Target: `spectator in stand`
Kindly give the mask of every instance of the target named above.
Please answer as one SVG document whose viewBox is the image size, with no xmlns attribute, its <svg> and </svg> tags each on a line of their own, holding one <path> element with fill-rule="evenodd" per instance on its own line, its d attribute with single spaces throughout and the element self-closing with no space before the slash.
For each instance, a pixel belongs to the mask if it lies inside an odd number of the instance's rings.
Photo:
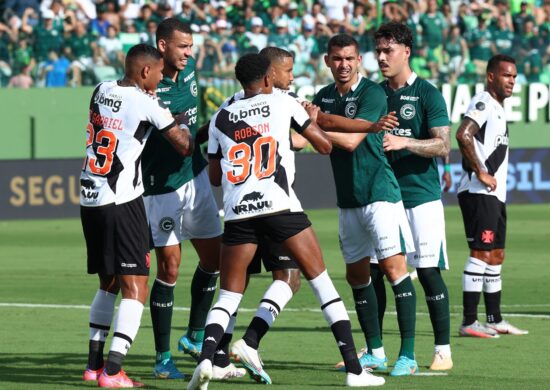
<svg viewBox="0 0 550 390">
<path fill-rule="evenodd" d="M 33 27 L 28 22 L 30 17 L 34 15 L 35 10 L 30 8 L 25 11 L 22 21 L 21 31 L 34 37 L 34 52 L 39 63 L 48 60 L 50 50 L 60 54 L 63 41 L 63 37 L 60 31 L 54 28 L 53 24 L 54 12 L 48 9 L 42 12 L 42 23 Z"/>
<path fill-rule="evenodd" d="M 320 24 L 326 25 L 328 21 L 326 16 L 323 14 L 322 5 L 316 2 L 312 5 L 310 14 L 317 23 L 322 23 Z"/>
<path fill-rule="evenodd" d="M 18 88 L 27 89 L 32 86 L 34 82 L 30 74 L 31 70 L 30 66 L 25 66 L 21 68 L 19 73 L 14 76 L 12 76 L 7 86 L 9 88 Z"/>
<path fill-rule="evenodd" d="M 68 84 L 68 75 L 70 68 L 70 62 L 63 52 L 60 56 L 56 50 L 50 50 L 48 53 L 48 59 L 39 66 L 39 74 L 40 86 L 51 87 L 66 87 Z"/>
<path fill-rule="evenodd" d="M 502 54 L 506 55 L 511 56 L 514 48 L 514 33 L 509 29 L 507 21 L 505 15 L 500 15 L 496 20 L 496 26 L 492 30 L 493 47 L 492 47 L 494 55 L 498 54 Z"/>
<path fill-rule="evenodd" d="M 107 36 L 107 32 L 108 28 L 111 24 L 108 20 L 107 9 L 103 6 L 98 6 L 97 11 L 97 18 L 91 21 L 90 26 L 90 32 L 94 35 L 99 37 L 103 37 Z"/>
<path fill-rule="evenodd" d="M 446 55 L 448 66 L 447 73 L 448 77 L 447 81 L 452 84 L 456 84 L 459 75 L 465 71 L 465 64 L 469 57 L 467 42 L 460 36 L 460 27 L 457 25 L 453 25 L 450 30 L 449 38 L 444 42 L 444 48 Z"/>
<path fill-rule="evenodd" d="M 527 21 L 535 22 L 535 19 L 529 7 L 529 5 L 526 1 L 522 1 L 520 5 L 520 11 L 513 16 L 513 21 L 514 31 L 517 33 L 522 31 L 524 26 Z"/>
<path fill-rule="evenodd" d="M 12 54 L 13 67 L 14 73 L 18 73 L 24 68 L 28 68 L 29 72 L 33 70 L 36 65 L 36 59 L 35 61 L 33 50 L 27 38 L 22 38 L 14 44 L 16 45 L 12 45 L 13 55 Z"/>
<path fill-rule="evenodd" d="M 298 5 L 294 2 L 290 2 L 287 8 L 287 17 L 289 33 L 294 36 L 296 36 L 300 34 L 302 22 L 302 19 L 299 13 Z"/>
<path fill-rule="evenodd" d="M 348 0 L 320 0 L 321 5 L 323 6 L 325 10 L 324 15 L 330 20 L 337 20 L 341 22 L 345 21 L 345 13 L 344 8 L 348 8 Z"/>
<path fill-rule="evenodd" d="M 267 35 L 263 33 L 263 22 L 260 17 L 254 16 L 251 21 L 251 31 L 247 31 L 245 34 L 249 39 L 251 46 L 255 47 L 258 52 L 267 46 L 268 39 Z"/>
<path fill-rule="evenodd" d="M 437 0 L 428 0 L 426 13 L 422 14 L 420 17 L 420 26 L 422 27 L 423 41 L 428 47 L 429 50 L 433 52 L 440 51 L 443 43 L 447 36 L 447 29 L 448 27 L 444 16 L 438 9 Z"/>
<path fill-rule="evenodd" d="M 134 23 L 136 27 L 136 30 L 141 33 L 145 33 L 148 31 L 147 24 L 147 23 L 153 19 L 153 12 L 150 5 L 146 4 L 141 7 L 141 8 L 139 12 L 139 16 L 134 20 Z M 153 41 L 154 43 L 154 38 Z"/>
<path fill-rule="evenodd" d="M 478 24 L 477 29 L 471 31 L 466 37 L 472 62 L 474 63 L 479 81 L 484 80 L 488 61 L 492 55 L 492 35 L 487 26 L 488 22 L 486 18 L 489 15 L 485 13 L 478 17 Z"/>
<path fill-rule="evenodd" d="M 210 38 L 207 38 L 204 43 L 199 49 L 199 53 L 197 59 L 196 65 L 196 69 L 200 72 L 201 76 L 211 78 L 220 73 L 223 66 L 223 57 L 220 46 L 216 42 Z"/>
<path fill-rule="evenodd" d="M 250 40 L 246 32 L 246 28 L 244 23 L 242 20 L 238 20 L 235 24 L 233 33 L 230 37 L 234 44 L 240 56 L 241 55 L 252 52 L 257 52 L 258 50 L 252 45 Z"/>
<path fill-rule="evenodd" d="M 156 43 L 156 31 L 158 26 L 156 22 L 152 19 L 151 19 L 147 21 L 146 26 L 146 30 L 140 34 L 142 44 L 143 43 L 145 43 L 155 47 Z"/>
<path fill-rule="evenodd" d="M 102 59 L 104 64 L 109 65 L 115 68 L 118 72 L 122 73 L 124 64 L 124 60 L 125 56 L 122 50 L 122 43 L 117 36 L 118 32 L 116 26 L 110 25 L 107 30 L 107 37 L 101 37 L 98 42 L 99 55 Z"/>
<path fill-rule="evenodd" d="M 276 24 L 276 32 L 270 35 L 268 39 L 268 46 L 273 46 L 281 48 L 289 51 L 291 45 L 293 41 L 293 37 L 288 33 L 288 24 L 286 20 L 281 18 Z"/>
<path fill-rule="evenodd" d="M 184 0 L 182 3 L 182 8 L 181 13 L 177 14 L 176 17 L 185 23 L 191 24 L 200 22 L 200 19 L 204 19 L 204 14 L 199 8 L 194 5 L 193 1 L 189 0 Z"/>
<path fill-rule="evenodd" d="M 84 85 L 82 84 L 83 74 L 89 78 L 93 75 L 94 61 L 94 56 L 98 54 L 98 48 L 97 43 L 93 36 L 88 33 L 86 25 L 81 21 L 77 21 L 74 31 L 66 38 L 65 42 L 70 48 L 74 58 L 71 64 L 71 68 L 72 76 L 71 85 L 78 86 Z"/>
</svg>

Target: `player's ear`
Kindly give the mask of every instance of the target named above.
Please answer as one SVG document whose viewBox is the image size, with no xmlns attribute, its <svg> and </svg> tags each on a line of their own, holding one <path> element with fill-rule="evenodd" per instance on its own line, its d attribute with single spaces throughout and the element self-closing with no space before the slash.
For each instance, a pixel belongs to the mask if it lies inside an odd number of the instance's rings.
<svg viewBox="0 0 550 390">
<path fill-rule="evenodd" d="M 327 67 L 329 67 L 329 58 L 328 54 L 325 54 L 324 57 L 324 61 Z"/>
<path fill-rule="evenodd" d="M 151 70 L 151 69 L 150 65 L 143 65 L 141 69 L 141 73 L 140 75 L 142 79 L 147 79 Z"/>
<path fill-rule="evenodd" d="M 166 40 L 162 39 L 159 39 L 157 43 L 157 47 L 160 52 L 163 53 L 165 52 L 166 46 Z"/>
</svg>

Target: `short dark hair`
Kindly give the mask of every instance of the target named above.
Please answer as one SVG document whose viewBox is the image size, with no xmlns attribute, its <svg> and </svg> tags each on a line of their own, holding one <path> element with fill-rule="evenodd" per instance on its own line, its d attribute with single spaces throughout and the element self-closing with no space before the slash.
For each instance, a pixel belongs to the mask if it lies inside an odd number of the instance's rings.
<svg viewBox="0 0 550 390">
<path fill-rule="evenodd" d="M 347 34 L 339 34 L 334 36 L 328 41 L 327 48 L 327 53 L 330 53 L 331 49 L 335 47 L 341 48 L 349 46 L 354 46 L 358 52 L 359 48 L 359 45 L 357 41 L 351 36 Z"/>
<path fill-rule="evenodd" d="M 390 22 L 381 25 L 374 35 L 375 42 L 381 39 L 392 40 L 399 44 L 402 44 L 408 47 L 412 50 L 413 46 L 413 38 L 412 33 L 408 26 L 402 23 L 396 22 Z"/>
<path fill-rule="evenodd" d="M 134 46 L 130 48 L 126 56 L 126 65 L 131 62 L 139 58 L 144 58 L 148 57 L 157 60 L 163 59 L 161 53 L 154 47 L 148 44 L 142 43 Z"/>
<path fill-rule="evenodd" d="M 286 50 L 273 46 L 269 46 L 264 48 L 258 53 L 261 55 L 266 57 L 271 62 L 275 61 L 279 61 L 281 62 L 286 58 L 293 58 L 293 57 L 292 53 L 291 53 Z"/>
<path fill-rule="evenodd" d="M 250 53 L 242 56 L 237 62 L 235 68 L 235 76 L 244 88 L 245 87 L 256 81 L 262 79 L 267 73 L 270 67 L 270 60 L 265 56 L 255 53 Z"/>
<path fill-rule="evenodd" d="M 174 18 L 166 18 L 158 25 L 156 33 L 156 42 L 162 39 L 165 40 L 169 40 L 174 32 L 175 31 L 179 31 L 186 34 L 192 35 L 192 30 L 189 24 L 185 23 L 178 19 Z"/>
<path fill-rule="evenodd" d="M 502 54 L 497 54 L 490 58 L 487 65 L 486 73 L 490 72 L 494 72 L 499 69 L 498 68 L 500 63 L 502 62 L 506 62 L 514 64 L 516 64 L 516 63 L 515 59 L 509 56 Z"/>
</svg>

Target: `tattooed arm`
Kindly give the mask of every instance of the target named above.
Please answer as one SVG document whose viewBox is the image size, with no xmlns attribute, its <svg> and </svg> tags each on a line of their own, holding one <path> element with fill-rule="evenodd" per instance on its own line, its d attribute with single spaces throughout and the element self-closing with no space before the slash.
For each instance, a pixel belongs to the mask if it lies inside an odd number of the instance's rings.
<svg viewBox="0 0 550 390">
<path fill-rule="evenodd" d="M 474 137 L 480 129 L 479 125 L 473 120 L 467 117 L 465 117 L 462 121 L 458 130 L 456 136 L 462 156 L 465 160 L 466 164 L 476 175 L 479 181 L 486 185 L 489 191 L 494 191 L 496 188 L 496 179 L 485 170 L 482 163 L 478 159 L 475 150 L 474 141 Z"/>
<path fill-rule="evenodd" d="M 397 136 L 390 134 L 385 134 L 383 143 L 384 151 L 387 152 L 397 150 L 406 149 L 413 153 L 426 158 L 437 157 L 444 157 L 448 155 L 450 151 L 450 130 L 449 126 L 442 126 L 428 129 L 431 137 L 429 139 L 421 140 L 412 138 Z"/>
</svg>

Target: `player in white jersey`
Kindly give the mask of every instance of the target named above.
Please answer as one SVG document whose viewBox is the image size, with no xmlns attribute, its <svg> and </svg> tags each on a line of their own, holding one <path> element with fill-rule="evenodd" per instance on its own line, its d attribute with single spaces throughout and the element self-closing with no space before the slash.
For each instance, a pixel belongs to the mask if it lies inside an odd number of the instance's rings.
<svg viewBox="0 0 550 390">
<path fill-rule="evenodd" d="M 187 389 L 206 389 L 212 376 L 212 358 L 231 316 L 238 308 L 246 282 L 246 270 L 256 251 L 258 234 L 262 234 L 283 245 L 297 262 L 319 301 L 324 315 L 337 341 L 348 371 L 346 384 L 350 386 L 382 385 L 385 380 L 363 371 L 355 354 L 350 322 L 343 303 L 326 271 L 318 243 L 310 224 L 292 188 L 294 177 L 294 157 L 290 147 L 289 126 L 303 135 L 322 155 L 331 152 L 331 144 L 324 134 L 310 119 L 304 108 L 291 97 L 282 95 L 277 97 L 272 94 L 272 78 L 269 59 L 257 54 L 247 54 L 239 59 L 235 68 L 235 74 L 245 90 L 245 97 L 216 113 L 210 122 L 208 151 L 210 159 L 209 170 L 211 184 L 223 186 L 225 221 L 220 271 L 220 292 L 218 300 L 209 313 L 201 357 Z"/>
<path fill-rule="evenodd" d="M 181 130 L 168 110 L 160 105 L 158 99 L 150 94 L 162 77 L 163 60 L 157 49 L 143 43 L 130 49 L 126 57 L 125 76 L 122 80 L 103 82 L 95 88 L 90 103 L 85 158 L 80 179 L 81 186 L 80 199 L 82 224 L 87 248 L 88 274 L 98 273 L 100 286 L 91 305 L 89 326 L 90 332 L 88 364 L 83 376 L 84 381 L 98 381 L 99 388 L 142 387 L 141 383 L 129 379 L 121 368 L 122 362 L 138 331 L 144 304 L 148 293 L 147 281 L 149 272 L 148 229 L 142 197 L 143 189 L 141 177 L 140 157 L 149 134 L 155 127 L 183 155 L 188 155 L 193 151 L 191 136 L 187 129 Z M 108 358 L 104 362 L 103 347 L 113 318 L 115 299 L 120 290 L 122 296 L 114 326 L 114 334 Z"/>
<path fill-rule="evenodd" d="M 471 251 L 463 272 L 463 320 L 459 330 L 459 336 L 487 338 L 499 337 L 499 334 L 525 334 L 529 332 L 517 328 L 502 319 L 500 308 L 502 281 L 501 272 L 504 256 L 506 229 L 506 189 L 508 162 L 508 130 L 503 103 L 506 98 L 511 96 L 517 75 L 517 71 L 514 58 L 503 55 L 496 55 L 488 62 L 486 75 L 487 91 L 475 95 L 472 100 L 456 135 L 463 158 L 463 171 L 458 190 L 458 197 L 464 223 L 466 238 Z M 477 320 L 477 308 L 483 290 L 488 323 L 484 325 Z"/>
</svg>

